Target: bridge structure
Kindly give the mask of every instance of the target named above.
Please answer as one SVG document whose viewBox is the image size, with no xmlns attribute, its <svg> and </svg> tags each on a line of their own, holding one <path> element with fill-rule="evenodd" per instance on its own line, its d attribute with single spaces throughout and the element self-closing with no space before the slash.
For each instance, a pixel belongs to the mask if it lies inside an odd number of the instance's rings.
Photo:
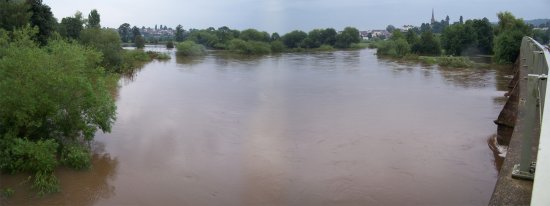
<svg viewBox="0 0 550 206">
<path fill-rule="evenodd" d="M 492 196 L 489 205 L 550 205 L 550 110 L 545 113 L 545 108 L 550 108 L 546 103 L 550 104 L 550 101 L 545 101 L 545 97 L 550 95 L 550 89 L 547 90 L 548 75 L 550 63 L 550 55 L 549 48 L 542 45 L 529 37 L 523 37 L 519 56 L 514 66 L 516 72 L 509 86 L 508 99 L 503 109 L 495 122 L 498 126 L 497 133 L 497 140 L 499 144 L 508 146 L 506 157 L 501 167 L 495 188 Z"/>
</svg>

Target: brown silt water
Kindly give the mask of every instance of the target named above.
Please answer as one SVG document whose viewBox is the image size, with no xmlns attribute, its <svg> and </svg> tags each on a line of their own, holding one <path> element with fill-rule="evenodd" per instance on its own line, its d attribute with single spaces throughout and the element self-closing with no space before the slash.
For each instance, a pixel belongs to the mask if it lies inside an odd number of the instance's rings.
<svg viewBox="0 0 550 206">
<path fill-rule="evenodd" d="M 12 187 L 17 191 L 12 198 L 2 201 L 3 205 L 298 205 L 487 205 L 497 177 L 493 154 L 487 144 L 487 138 L 497 131 L 493 121 L 502 107 L 509 71 L 503 68 L 481 68 L 459 69 L 400 62 L 378 58 L 373 50 L 286 54 L 251 57 L 228 56 L 218 52 L 195 58 L 176 57 L 175 52 L 153 47 L 148 49 L 170 52 L 173 58 L 168 61 L 153 61 L 130 77 L 122 78 L 117 95 L 117 119 L 110 134 L 98 133 L 92 146 L 95 152 L 92 169 L 84 172 L 61 168 L 56 172 L 62 191 L 45 197 L 36 197 L 25 182 L 27 175 L 1 175 L 1 183 Z"/>
</svg>

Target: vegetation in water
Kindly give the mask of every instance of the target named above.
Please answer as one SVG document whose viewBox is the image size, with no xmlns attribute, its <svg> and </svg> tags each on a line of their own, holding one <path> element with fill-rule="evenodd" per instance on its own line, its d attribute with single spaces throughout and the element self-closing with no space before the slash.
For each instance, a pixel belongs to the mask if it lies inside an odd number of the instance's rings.
<svg viewBox="0 0 550 206">
<path fill-rule="evenodd" d="M 86 21 L 78 11 L 74 16 L 63 18 L 57 26 L 49 7 L 40 1 L 1 1 L 0 6 L 0 97 L 0 163 L 0 171 L 7 174 L 22 173 L 31 173 L 31 186 L 40 195 L 60 191 L 59 184 L 54 172 L 58 166 L 65 166 L 77 169 L 85 169 L 91 167 L 91 153 L 88 143 L 93 140 L 96 131 L 109 132 L 115 119 L 116 109 L 112 94 L 113 88 L 116 88 L 119 74 L 129 71 L 141 64 L 150 61 L 151 57 L 142 50 L 124 50 L 120 47 L 121 39 L 116 31 L 100 28 L 100 14 L 95 10 L 90 13 Z M 14 194 L 12 189 L 2 191 L 3 196 Z M 163 54 L 158 57 L 166 58 Z"/>
<path fill-rule="evenodd" d="M 176 44 L 177 52 L 179 55 L 188 56 L 195 56 L 202 55 L 206 54 L 206 50 L 204 46 L 200 44 L 198 44 L 192 41 L 186 41 Z"/>
</svg>

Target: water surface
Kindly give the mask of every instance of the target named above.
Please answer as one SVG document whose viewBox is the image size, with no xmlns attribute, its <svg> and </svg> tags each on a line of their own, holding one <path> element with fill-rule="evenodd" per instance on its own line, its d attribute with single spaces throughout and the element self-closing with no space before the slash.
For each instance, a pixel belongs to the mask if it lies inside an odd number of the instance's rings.
<svg viewBox="0 0 550 206">
<path fill-rule="evenodd" d="M 57 172 L 63 192 L 43 198 L 36 198 L 24 192 L 19 192 L 5 204 L 100 205 L 487 205 L 498 175 L 486 139 L 497 131 L 493 121 L 504 103 L 502 98 L 507 81 L 505 69 L 454 69 L 377 59 L 374 50 L 287 54 L 258 57 L 234 57 L 215 52 L 200 58 L 176 58 L 166 61 L 154 61 L 132 76 L 122 79 L 117 98 L 117 120 L 110 134 L 97 133 L 95 145 L 94 167 L 85 173 L 62 168 Z M 21 175 L 14 177 L 2 176 L 2 184 L 16 185 L 26 178 Z"/>
</svg>

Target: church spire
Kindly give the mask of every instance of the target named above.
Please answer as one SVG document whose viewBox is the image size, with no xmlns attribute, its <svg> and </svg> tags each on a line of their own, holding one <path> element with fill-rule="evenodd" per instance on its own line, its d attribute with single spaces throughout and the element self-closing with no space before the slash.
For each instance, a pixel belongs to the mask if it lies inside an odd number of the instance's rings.
<svg viewBox="0 0 550 206">
<path fill-rule="evenodd" d="M 432 7 L 432 15 L 431 20 L 431 24 L 435 23 L 434 10 Z"/>
</svg>

